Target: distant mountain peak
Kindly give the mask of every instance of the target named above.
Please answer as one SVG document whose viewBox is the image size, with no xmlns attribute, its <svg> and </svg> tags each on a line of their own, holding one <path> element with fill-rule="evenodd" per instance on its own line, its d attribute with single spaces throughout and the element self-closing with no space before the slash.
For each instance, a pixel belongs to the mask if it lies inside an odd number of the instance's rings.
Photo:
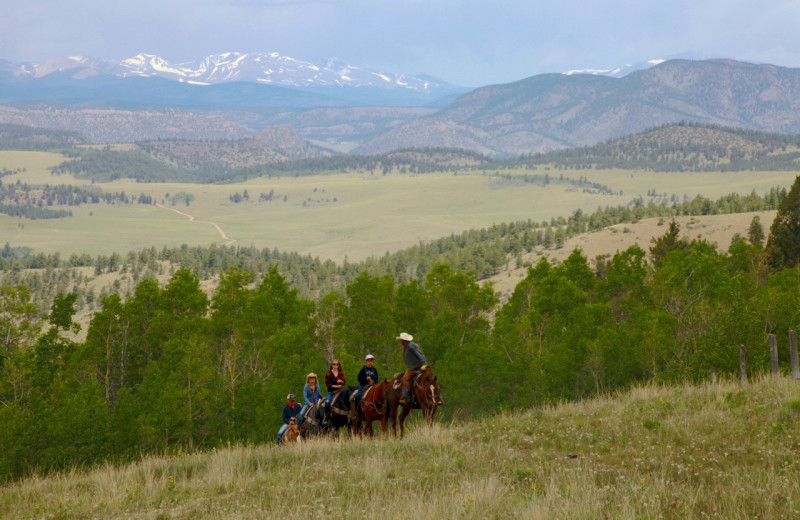
<svg viewBox="0 0 800 520">
<path fill-rule="evenodd" d="M 703 60 L 714 59 L 717 57 L 708 53 L 698 52 L 685 52 L 683 53 L 671 55 L 663 58 L 656 58 L 634 63 L 629 63 L 609 69 L 575 69 L 564 72 L 565 75 L 574 75 L 579 74 L 598 75 L 620 78 L 639 70 L 644 70 L 660 64 L 670 60 L 680 59 L 689 60 Z"/>
</svg>

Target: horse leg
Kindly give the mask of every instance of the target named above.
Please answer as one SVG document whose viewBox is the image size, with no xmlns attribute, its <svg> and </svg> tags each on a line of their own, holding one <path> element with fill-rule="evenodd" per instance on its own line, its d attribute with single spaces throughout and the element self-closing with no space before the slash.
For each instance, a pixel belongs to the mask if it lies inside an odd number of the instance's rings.
<svg viewBox="0 0 800 520">
<path fill-rule="evenodd" d="M 426 408 L 423 410 L 428 428 L 432 427 L 433 412 L 434 408 Z"/>
<path fill-rule="evenodd" d="M 397 435 L 397 419 L 398 405 L 393 404 L 390 409 L 390 416 L 393 433 L 393 435 L 396 439 Z"/>
<path fill-rule="evenodd" d="M 380 421 L 383 437 L 385 439 L 387 438 L 388 434 L 387 420 L 385 415 L 381 415 L 379 419 Z"/>
<path fill-rule="evenodd" d="M 401 412 L 399 420 L 400 422 L 401 438 L 405 437 L 404 436 L 404 423 L 407 417 L 411 411 L 412 409 L 410 404 L 406 405 L 403 405 L 403 411 Z"/>
</svg>

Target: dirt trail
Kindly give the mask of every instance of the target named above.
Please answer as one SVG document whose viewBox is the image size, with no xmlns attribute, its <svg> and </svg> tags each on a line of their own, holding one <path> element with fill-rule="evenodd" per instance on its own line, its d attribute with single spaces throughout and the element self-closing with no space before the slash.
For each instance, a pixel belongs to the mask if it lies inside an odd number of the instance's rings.
<svg viewBox="0 0 800 520">
<path fill-rule="evenodd" d="M 218 224 L 214 222 L 208 221 L 204 221 L 196 220 L 194 216 L 190 214 L 183 212 L 173 208 L 167 207 L 161 204 L 157 203 L 155 205 L 160 208 L 165 209 L 186 217 L 191 221 L 195 221 L 198 223 L 203 223 L 212 225 L 217 231 L 222 238 L 227 241 L 224 245 L 229 245 L 237 241 L 236 239 L 230 238 Z"/>
</svg>

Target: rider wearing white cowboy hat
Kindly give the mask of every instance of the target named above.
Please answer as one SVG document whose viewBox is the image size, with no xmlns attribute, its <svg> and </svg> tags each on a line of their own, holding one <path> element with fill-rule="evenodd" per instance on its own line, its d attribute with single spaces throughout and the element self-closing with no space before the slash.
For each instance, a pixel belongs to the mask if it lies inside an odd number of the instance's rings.
<svg viewBox="0 0 800 520">
<path fill-rule="evenodd" d="M 413 343 L 413 336 L 405 332 L 401 332 L 397 338 L 403 346 L 403 357 L 407 370 L 403 376 L 402 381 L 402 396 L 400 400 L 400 404 L 408 404 L 408 396 L 410 389 L 411 381 L 416 373 L 425 366 L 427 362 L 425 357 L 417 344 Z"/>
</svg>

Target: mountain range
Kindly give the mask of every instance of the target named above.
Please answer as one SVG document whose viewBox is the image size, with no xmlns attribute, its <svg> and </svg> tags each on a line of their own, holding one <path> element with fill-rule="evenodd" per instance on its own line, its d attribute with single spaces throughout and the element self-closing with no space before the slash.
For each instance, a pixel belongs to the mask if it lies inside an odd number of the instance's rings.
<svg viewBox="0 0 800 520">
<path fill-rule="evenodd" d="M 72 58 L 37 64 L 0 63 L 0 106 L 0 122 L 78 131 L 93 143 L 166 138 L 195 139 L 241 139 L 273 126 L 290 126 L 304 139 L 340 152 L 377 154 L 400 148 L 429 147 L 463 148 L 496 157 L 511 156 L 590 145 L 664 124 L 686 121 L 786 133 L 800 133 L 800 69 L 719 59 L 707 60 L 670 59 L 631 66 L 632 71 L 619 78 L 620 71 L 590 71 L 536 75 L 516 82 L 482 87 L 459 95 L 447 85 L 428 78 L 375 73 L 331 61 L 327 66 L 318 66 L 278 55 L 229 53 L 209 57 L 196 63 L 173 65 L 156 56 L 142 55 L 118 62 Z"/>
<path fill-rule="evenodd" d="M 142 53 L 120 61 L 76 56 L 51 59 L 41 63 L 16 63 L 0 59 L 0 85 L 8 85 L 30 90 L 26 102 L 56 102 L 60 103 L 90 101 L 92 95 L 100 94 L 100 99 L 107 98 L 109 92 L 126 91 L 132 79 L 137 79 L 135 88 L 139 93 L 137 102 L 157 104 L 161 98 L 157 95 L 165 89 L 163 82 L 153 81 L 159 79 L 196 86 L 215 86 L 228 85 L 227 91 L 237 90 L 230 85 L 255 84 L 267 87 L 291 88 L 295 95 L 291 100 L 285 94 L 278 106 L 316 106 L 349 105 L 360 99 L 366 99 L 383 105 L 422 104 L 434 102 L 439 98 L 469 90 L 426 75 L 412 75 L 370 70 L 352 65 L 340 59 L 330 58 L 320 65 L 275 53 L 251 53 L 229 52 L 206 56 L 199 61 L 174 63 L 156 55 Z M 194 89 L 181 97 L 190 106 L 202 107 L 210 105 L 208 92 Z M 86 95 L 66 98 L 53 91 L 70 81 L 78 83 Z M 254 106 L 276 106 L 262 95 L 251 101 Z M 275 89 L 260 89 L 269 96 Z M 172 85 L 171 90 L 188 91 Z M 220 99 L 216 99 L 217 106 L 226 104 Z M 217 93 L 220 88 L 205 89 Z M 174 95 L 169 101 L 175 102 Z"/>
<path fill-rule="evenodd" d="M 490 155 L 517 155 L 587 145 L 665 124 L 688 121 L 785 133 L 800 133 L 800 69 L 746 63 L 729 60 L 669 60 L 648 69 L 636 71 L 621 78 L 583 74 L 542 74 L 513 83 L 483 87 L 462 96 L 446 107 L 432 114 L 396 126 L 358 147 L 355 152 L 373 154 L 398 148 L 427 146 L 466 148 Z"/>
</svg>

